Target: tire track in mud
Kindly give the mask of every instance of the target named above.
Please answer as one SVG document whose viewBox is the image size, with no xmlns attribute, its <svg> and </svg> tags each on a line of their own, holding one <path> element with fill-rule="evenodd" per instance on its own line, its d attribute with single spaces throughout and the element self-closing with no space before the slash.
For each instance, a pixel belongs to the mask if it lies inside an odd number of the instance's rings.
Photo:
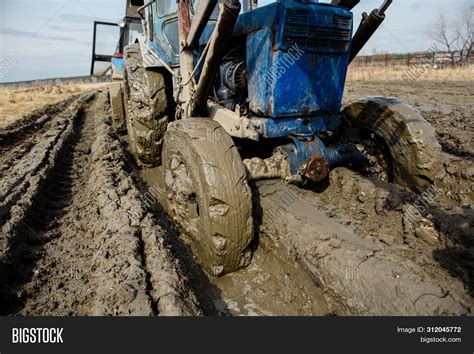
<svg viewBox="0 0 474 354">
<path fill-rule="evenodd" d="M 161 229 L 151 221 L 138 198 L 139 194 L 125 170 L 125 158 L 121 146 L 111 131 L 107 95 L 100 91 L 94 100 L 94 95 L 83 96 L 77 105 L 67 110 L 70 115 L 53 116 L 52 121 L 57 120 L 58 130 L 50 127 L 33 149 L 16 162 L 17 171 L 1 178 L 0 183 L 7 185 L 21 185 L 25 180 L 24 187 L 15 192 L 10 188 L 3 201 L 8 212 L 2 214 L 2 231 L 0 239 L 3 249 L 0 259 L 0 314 L 52 315 L 195 315 L 200 313 L 193 294 L 183 285 L 185 277 L 163 243 Z"/>
<path fill-rule="evenodd" d="M 22 285 L 33 275 L 35 263 L 39 259 L 43 244 L 55 237 L 55 218 L 60 213 L 61 205 L 56 208 L 53 202 L 67 203 L 68 193 L 62 193 L 58 191 L 52 196 L 52 181 L 57 180 L 59 184 L 68 182 L 60 178 L 59 172 L 63 167 L 65 156 L 71 153 L 70 148 L 77 137 L 76 129 L 80 128 L 80 124 L 83 117 L 82 103 L 78 103 L 69 109 L 65 117 L 55 117 L 52 123 L 44 134 L 38 134 L 37 141 L 30 151 L 19 157 L 7 176 L 1 180 L 2 190 L 1 204 L 2 208 L 2 237 L 1 270 L 3 274 L 1 286 L 3 302 L 2 314 L 6 314 L 20 308 L 24 300 Z M 83 101 L 90 101 L 90 96 Z M 27 117 L 27 122 L 24 126 L 29 126 Z M 63 192 L 68 188 L 64 186 Z M 68 173 L 67 169 L 62 173 Z"/>
<path fill-rule="evenodd" d="M 66 147 L 74 132 L 74 123 L 82 113 L 81 108 L 82 103 L 78 102 L 69 109 L 66 115 L 67 118 L 61 116 L 56 118 L 52 123 L 47 131 L 37 136 L 38 141 L 29 152 L 25 153 L 18 161 L 15 161 L 7 176 L 4 176 L 0 181 L 1 190 L 0 199 L 0 225 L 5 236 L 0 239 L 2 246 L 2 256 L 7 252 L 9 247 L 8 238 L 10 231 L 14 230 L 15 225 L 24 219 L 26 211 L 31 208 L 36 196 L 39 195 L 46 184 L 46 180 L 50 178 L 50 174 L 58 163 L 58 158 Z M 86 96 L 85 101 L 91 99 Z"/>
<path fill-rule="evenodd" d="M 433 204 L 426 212 L 415 217 L 406 214 L 409 209 L 420 197 L 398 186 L 369 179 L 341 167 L 331 172 L 329 184 L 314 190 L 303 190 L 274 181 L 260 182 L 258 190 L 263 211 L 262 236 L 283 244 L 290 255 L 321 283 L 329 308 L 333 313 L 345 315 L 462 315 L 471 314 L 473 309 L 472 288 L 472 242 L 467 235 L 474 216 L 469 210 L 452 213 L 447 212 L 437 204 Z M 440 261 L 438 254 L 452 247 L 464 249 L 464 258 L 458 257 L 449 268 Z M 279 200 L 285 193 L 292 196 L 292 203 L 283 203 Z M 452 269 L 457 269 L 459 273 L 454 277 Z"/>
<path fill-rule="evenodd" d="M 207 312 L 222 315 L 322 315 L 328 314 L 347 315 L 463 315 L 472 313 L 472 269 L 471 263 L 472 243 L 468 238 L 474 216 L 469 209 L 451 216 L 443 206 L 447 201 L 440 195 L 438 205 L 432 205 L 431 211 L 416 216 L 409 214 L 409 208 L 415 205 L 420 196 L 395 185 L 367 178 L 347 169 L 340 168 L 331 172 L 329 184 L 302 190 L 275 180 L 258 183 L 253 187 L 257 239 L 258 243 L 250 266 L 238 272 L 215 279 L 210 279 L 208 285 L 193 288 L 207 303 Z M 142 171 L 142 177 L 148 187 L 148 200 L 155 204 L 164 202 L 160 168 Z M 459 236 L 464 255 L 447 267 L 437 254 L 453 246 L 453 239 Z M 171 246 L 179 238 L 186 240 L 186 236 L 176 231 L 170 238 Z M 437 216 L 435 222 L 430 221 L 430 212 Z M 182 260 L 184 252 L 177 252 L 176 257 Z M 155 218 L 164 220 L 160 211 Z M 189 272 L 191 279 L 200 279 Z M 463 227 L 454 226 L 456 222 Z"/>
<path fill-rule="evenodd" d="M 472 313 L 472 300 L 470 280 L 472 272 L 468 257 L 458 259 L 448 268 L 441 263 L 437 254 L 453 243 L 448 232 L 467 237 L 472 216 L 469 212 L 451 215 L 444 214 L 443 209 L 433 204 L 433 214 L 439 216 L 433 224 L 427 212 L 417 220 L 407 217 L 407 210 L 417 201 L 418 195 L 395 185 L 372 180 L 347 169 L 340 168 L 331 172 L 329 184 L 311 189 L 301 189 L 276 181 L 258 182 L 253 189 L 257 239 L 256 250 L 251 263 L 246 269 L 215 279 L 209 279 L 206 285 L 187 268 L 195 291 L 206 305 L 206 313 L 222 315 L 464 315 Z M 142 171 L 142 177 L 148 187 L 147 198 L 153 206 L 162 200 L 160 168 Z M 176 231 L 169 238 L 170 245 L 176 244 L 179 238 L 186 240 L 186 236 Z M 436 233 L 436 243 L 432 243 L 430 232 Z M 453 275 L 451 269 L 461 268 L 460 274 Z M 179 259 L 183 259 L 185 251 L 174 254 Z M 160 211 L 155 215 L 157 219 L 165 219 Z M 173 226 L 164 226 L 169 230 Z"/>
</svg>

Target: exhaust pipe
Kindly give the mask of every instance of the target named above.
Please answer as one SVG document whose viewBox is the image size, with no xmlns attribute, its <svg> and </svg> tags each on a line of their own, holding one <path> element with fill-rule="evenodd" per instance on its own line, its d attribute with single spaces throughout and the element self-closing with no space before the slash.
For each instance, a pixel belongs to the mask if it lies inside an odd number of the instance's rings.
<svg viewBox="0 0 474 354">
<path fill-rule="evenodd" d="M 224 49 L 231 36 L 241 8 L 240 0 L 225 0 L 222 5 L 218 19 L 213 33 L 211 37 L 209 47 L 195 92 L 194 97 L 193 116 L 197 115 L 205 109 L 209 91 L 214 82 L 218 66 L 222 58 Z"/>
<path fill-rule="evenodd" d="M 394 0 L 385 0 L 379 9 L 375 9 L 368 15 L 367 13 L 363 13 L 361 22 L 352 40 L 351 51 L 350 55 L 349 64 L 353 60 L 377 30 L 382 23 L 386 19 L 385 12 Z"/>
<path fill-rule="evenodd" d="M 200 37 L 217 3 L 217 0 L 203 0 L 205 1 L 200 1 L 200 5 L 193 19 L 186 42 L 186 45 L 191 48 L 193 48 L 197 46 Z"/>
</svg>

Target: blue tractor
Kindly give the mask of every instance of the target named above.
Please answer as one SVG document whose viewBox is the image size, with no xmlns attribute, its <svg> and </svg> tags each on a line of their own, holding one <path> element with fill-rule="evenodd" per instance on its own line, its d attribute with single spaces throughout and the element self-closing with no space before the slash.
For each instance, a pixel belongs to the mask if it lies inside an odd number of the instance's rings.
<svg viewBox="0 0 474 354">
<path fill-rule="evenodd" d="M 347 165 L 415 189 L 424 188 L 432 182 L 440 151 L 433 128 L 412 108 L 395 98 L 365 97 L 341 108 L 348 65 L 381 24 L 392 1 L 385 0 L 378 9 L 364 15 L 357 30 L 353 31 L 352 9 L 359 0 L 334 0 L 329 4 L 314 0 L 280 0 L 260 7 L 255 0 L 200 0 L 153 0 L 148 2 L 128 0 L 136 7 L 144 29 L 136 41 L 124 48 L 124 69 L 123 91 L 126 129 L 131 152 L 139 166 L 161 166 L 164 175 L 165 209 L 191 240 L 191 245 L 199 261 L 210 275 L 219 276 L 249 265 L 252 253 L 250 245 L 254 234 L 250 181 L 269 178 L 278 178 L 301 185 L 322 182 L 333 167 Z"/>
</svg>

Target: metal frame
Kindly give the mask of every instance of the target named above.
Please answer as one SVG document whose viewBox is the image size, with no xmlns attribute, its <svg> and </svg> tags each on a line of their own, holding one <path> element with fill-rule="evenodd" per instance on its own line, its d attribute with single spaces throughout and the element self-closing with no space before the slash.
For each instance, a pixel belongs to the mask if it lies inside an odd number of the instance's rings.
<svg viewBox="0 0 474 354">
<path fill-rule="evenodd" d="M 89 74 L 94 75 L 94 71 L 95 63 L 97 61 L 107 62 L 111 62 L 111 61 L 114 56 L 112 55 L 96 55 L 96 48 L 97 30 L 97 26 L 99 25 L 110 26 L 114 26 L 118 27 L 120 26 L 116 23 L 107 22 L 101 21 L 94 21 L 93 39 L 92 52 L 91 72 Z"/>
</svg>

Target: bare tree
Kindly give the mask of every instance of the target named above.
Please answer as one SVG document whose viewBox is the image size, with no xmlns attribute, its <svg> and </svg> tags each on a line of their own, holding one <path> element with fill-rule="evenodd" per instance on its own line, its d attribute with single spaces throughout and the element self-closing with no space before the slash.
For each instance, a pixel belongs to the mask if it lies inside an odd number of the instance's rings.
<svg viewBox="0 0 474 354">
<path fill-rule="evenodd" d="M 473 51 L 474 35 L 474 6 L 471 5 L 464 11 L 456 22 L 456 31 L 458 39 L 458 43 L 457 44 L 461 54 L 461 61 L 469 61 L 470 58 Z"/>
<path fill-rule="evenodd" d="M 430 34 L 437 44 L 441 46 L 443 51 L 446 51 L 449 55 L 450 59 L 453 64 L 455 63 L 455 54 L 457 50 L 457 45 L 459 41 L 459 36 L 456 30 L 454 30 L 454 26 L 452 22 L 447 17 L 444 13 L 440 13 L 437 20 L 435 24 L 431 29 Z"/>
<path fill-rule="evenodd" d="M 453 65 L 457 60 L 462 61 L 470 60 L 469 59 L 473 50 L 473 41 L 474 35 L 473 31 L 474 27 L 473 21 L 474 17 L 474 6 L 471 5 L 464 9 L 453 19 L 448 18 L 444 13 L 440 14 L 435 24 L 430 31 L 430 35 L 441 48 L 440 50 L 445 51 L 448 55 Z"/>
</svg>

